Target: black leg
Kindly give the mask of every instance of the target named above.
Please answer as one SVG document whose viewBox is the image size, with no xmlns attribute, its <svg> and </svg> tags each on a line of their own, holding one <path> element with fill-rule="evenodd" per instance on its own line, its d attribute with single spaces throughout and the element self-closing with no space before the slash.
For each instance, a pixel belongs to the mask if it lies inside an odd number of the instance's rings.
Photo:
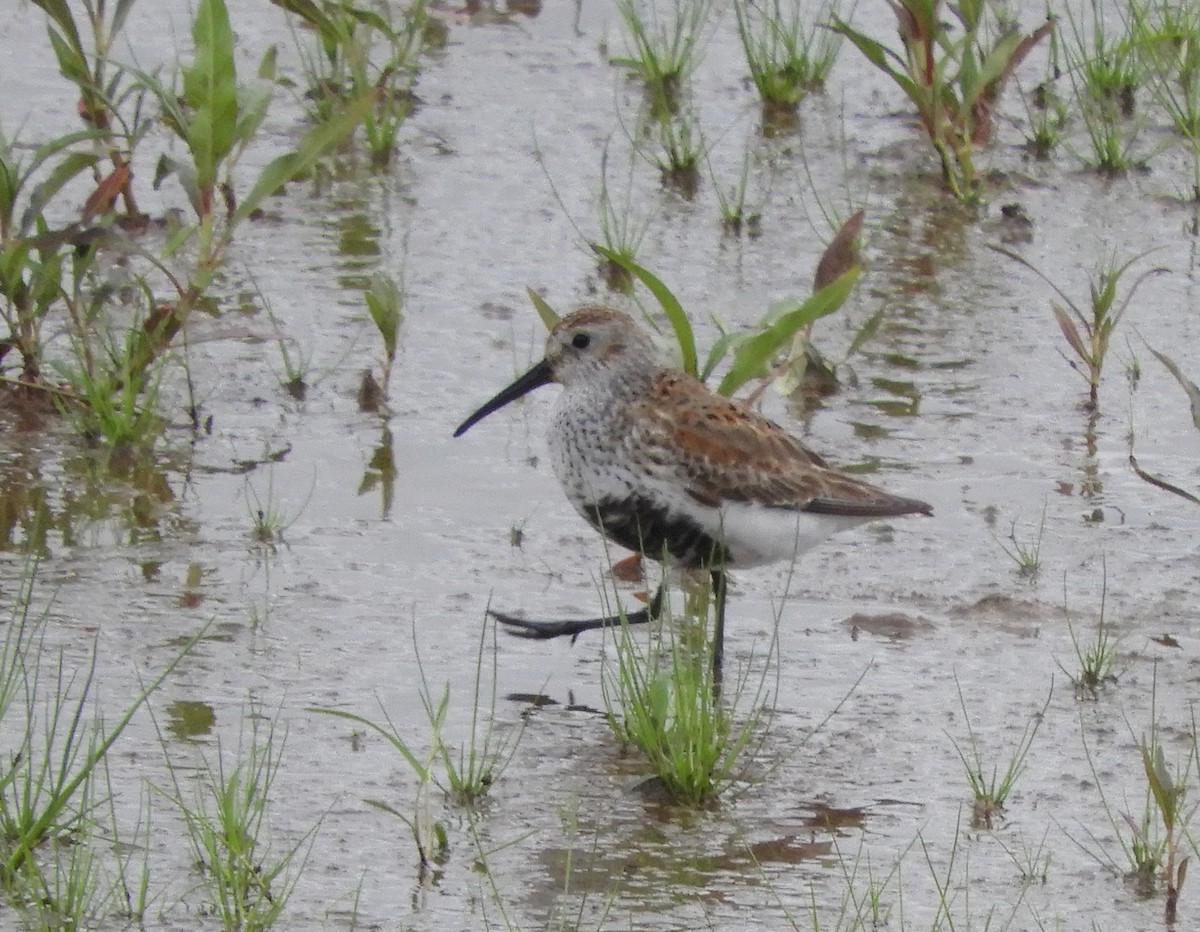
<svg viewBox="0 0 1200 932">
<path fill-rule="evenodd" d="M 711 570 L 711 578 L 713 595 L 715 606 L 715 618 L 713 660 L 713 676 L 714 692 L 719 695 L 722 678 L 727 581 L 726 574 L 721 570 Z"/>
<path fill-rule="evenodd" d="M 657 618 L 661 612 L 665 595 L 665 586 L 661 585 L 646 608 L 633 612 L 598 618 L 573 620 L 531 620 L 517 617 L 494 610 L 489 611 L 490 615 L 505 626 L 510 634 L 531 639 L 548 639 L 570 635 L 572 642 L 579 634 L 591 630 L 619 626 L 624 623 L 632 625 L 647 623 Z"/>
</svg>

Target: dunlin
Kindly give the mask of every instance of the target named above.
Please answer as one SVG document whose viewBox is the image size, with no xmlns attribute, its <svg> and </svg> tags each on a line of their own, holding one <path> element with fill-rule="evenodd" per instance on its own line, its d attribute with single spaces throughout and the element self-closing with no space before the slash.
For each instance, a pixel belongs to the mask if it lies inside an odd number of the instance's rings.
<svg viewBox="0 0 1200 932">
<path fill-rule="evenodd" d="M 554 470 L 571 504 L 600 533 L 623 547 L 688 568 L 710 571 L 716 605 L 714 668 L 721 669 L 727 570 L 791 559 L 836 532 L 880 518 L 933 513 L 926 502 L 894 495 L 834 470 L 773 421 L 708 389 L 700 380 L 662 363 L 649 337 L 624 312 L 593 305 L 564 317 L 549 334 L 544 359 L 472 414 L 455 431 L 456 438 L 486 416 L 540 386 L 555 382 L 563 386 L 548 435 Z M 621 623 L 621 616 L 565 621 L 534 621 L 494 612 L 514 633 L 546 639 Z M 665 595 L 661 586 L 647 608 L 624 616 L 628 623 L 647 622 L 659 613 Z"/>
</svg>

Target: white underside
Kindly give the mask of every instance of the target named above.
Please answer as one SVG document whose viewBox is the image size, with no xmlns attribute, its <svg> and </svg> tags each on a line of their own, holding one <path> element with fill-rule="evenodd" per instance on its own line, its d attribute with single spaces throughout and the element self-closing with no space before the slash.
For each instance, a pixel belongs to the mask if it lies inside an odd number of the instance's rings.
<svg viewBox="0 0 1200 932">
<path fill-rule="evenodd" d="M 792 560 L 836 533 L 866 523 L 872 519 L 812 514 L 807 512 L 739 503 L 733 503 L 719 510 L 698 508 L 690 510 L 694 517 L 700 518 L 700 511 L 707 512 L 706 528 L 724 542 L 730 557 L 728 562 L 731 567 L 747 567 Z"/>
</svg>

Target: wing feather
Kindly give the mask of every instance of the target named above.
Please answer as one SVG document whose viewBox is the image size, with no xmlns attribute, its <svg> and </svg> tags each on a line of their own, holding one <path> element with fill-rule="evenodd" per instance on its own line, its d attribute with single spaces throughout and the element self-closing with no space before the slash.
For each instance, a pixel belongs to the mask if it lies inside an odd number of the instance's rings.
<svg viewBox="0 0 1200 932">
<path fill-rule="evenodd" d="M 868 518 L 931 512 L 927 503 L 890 494 L 874 486 L 828 468 L 825 461 L 769 419 L 737 403 L 711 392 L 701 382 L 675 370 L 661 373 L 630 413 L 631 445 L 650 456 L 660 469 L 673 471 L 673 481 L 682 485 L 694 500 L 715 507 L 720 503 L 733 501 L 833 515 Z"/>
</svg>

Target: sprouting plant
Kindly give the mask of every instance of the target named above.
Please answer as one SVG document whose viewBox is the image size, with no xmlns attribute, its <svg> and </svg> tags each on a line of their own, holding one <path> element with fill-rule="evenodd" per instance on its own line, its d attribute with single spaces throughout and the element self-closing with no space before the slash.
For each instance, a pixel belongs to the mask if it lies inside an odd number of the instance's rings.
<svg viewBox="0 0 1200 932">
<path fill-rule="evenodd" d="M 92 442 L 104 442 L 115 451 L 151 447 L 160 434 L 163 422 L 157 411 L 159 388 L 163 372 L 163 360 L 158 360 L 145 369 L 136 368 L 134 356 L 140 346 L 139 331 L 137 326 L 105 339 L 96 327 L 89 346 L 76 345 L 70 362 L 55 362 L 54 367 L 70 386 L 71 392 L 58 390 L 52 396 L 59 408 L 73 424 L 77 432 Z M 102 361 L 91 359 L 91 354 L 99 348 L 103 353 Z"/>
<path fill-rule="evenodd" d="M 89 844 L 64 840 L 52 842 L 44 854 L 45 862 L 35 876 L 28 906 L 22 910 L 27 928 L 50 929 L 69 929 L 96 928 L 101 920 L 100 909 L 104 898 L 101 886 L 103 877 L 95 849 Z"/>
<path fill-rule="evenodd" d="M 696 195 L 699 183 L 699 167 L 707 149 L 695 114 L 689 111 L 682 111 L 673 116 L 665 115 L 656 121 L 657 147 L 650 158 L 659 170 L 664 186 L 677 192 L 685 199 L 690 200 Z"/>
<path fill-rule="evenodd" d="M 1200 203 L 1200 10 L 1195 5 L 1135 0 L 1130 6 L 1136 39 L 1135 45 L 1140 57 L 1144 62 L 1153 96 L 1169 117 L 1175 131 L 1190 151 L 1192 166 L 1190 198 Z"/>
<path fill-rule="evenodd" d="M 147 88 L 135 81 L 113 60 L 113 48 L 134 5 L 134 0 L 90 1 L 73 7 L 65 0 L 32 0 L 47 16 L 47 32 L 62 75 L 76 86 L 79 96 L 78 115 L 106 152 L 112 167 L 96 190 L 108 208 L 114 205 L 118 195 L 124 205 L 126 218 L 142 218 L 136 202 L 130 165 L 135 147 L 153 126 L 153 120 L 142 109 Z"/>
<path fill-rule="evenodd" d="M 1098 404 L 1098 391 L 1103 368 L 1113 334 L 1139 287 L 1151 276 L 1168 271 L 1164 268 L 1152 268 L 1143 272 L 1132 282 L 1122 300 L 1118 301 L 1117 289 L 1121 279 L 1132 266 L 1144 258 L 1146 254 L 1137 255 L 1118 267 L 1114 260 L 1099 269 L 1094 280 L 1089 283 L 1090 305 L 1085 312 L 1050 278 L 1018 254 L 998 245 L 991 245 L 994 250 L 1026 267 L 1049 285 L 1062 300 L 1066 307 L 1051 300 L 1052 311 L 1064 338 L 1079 362 L 1068 358 L 1069 364 L 1086 379 L 1089 389 L 1089 406 L 1094 409 Z"/>
<path fill-rule="evenodd" d="M 1106 118 L 1131 117 L 1136 109 L 1136 94 L 1145 79 L 1136 33 L 1137 16 L 1120 14 L 1123 22 L 1118 33 L 1109 27 L 1109 13 L 1099 0 L 1090 0 L 1090 30 L 1077 19 L 1072 6 L 1066 6 L 1067 18 L 1071 28 L 1071 40 L 1065 44 L 1067 65 L 1078 95 L 1102 107 Z M 1087 101 L 1080 99 L 1083 107 Z"/>
<path fill-rule="evenodd" d="M 381 387 L 383 398 L 387 397 L 391 371 L 396 356 L 400 323 L 403 318 L 403 286 L 396 283 L 395 279 L 385 273 L 378 273 L 372 277 L 370 288 L 363 295 L 371 319 L 383 342 L 384 354 L 382 369 Z"/>
<path fill-rule="evenodd" d="M 245 484 L 243 493 L 251 526 L 251 539 L 257 544 L 274 553 L 275 544 L 282 541 L 284 533 L 299 517 L 307 506 L 308 500 L 312 493 L 311 487 L 306 498 L 294 511 L 288 512 L 276 496 L 274 486 L 274 473 L 272 469 L 268 476 L 268 483 L 265 496 L 261 496 L 249 479 Z"/>
<path fill-rule="evenodd" d="M 795 371 L 798 356 L 805 353 L 804 332 L 814 321 L 837 310 L 847 299 L 861 268 L 855 243 L 862 216 L 857 214 L 845 223 L 819 263 L 815 293 L 804 300 L 784 300 L 770 308 L 755 327 L 745 332 L 730 332 L 717 321 L 722 335 L 713 343 L 702 367 L 699 362 L 692 323 L 679 300 L 663 282 L 649 270 L 597 244 L 592 247 L 601 257 L 624 267 L 646 287 L 659 303 L 675 335 L 681 369 L 704 380 L 710 378 L 727 357 L 731 357 L 728 369 L 717 387 L 719 393 L 731 397 L 748 383 L 755 380 L 767 381 Z"/>
<path fill-rule="evenodd" d="M 1059 95 L 1053 82 L 1045 80 L 1035 88 L 1031 99 L 1026 99 L 1027 122 L 1028 126 L 1026 137 L 1027 148 L 1036 158 L 1047 159 L 1062 142 L 1067 118 L 1066 105 Z"/>
<path fill-rule="evenodd" d="M 181 67 L 181 81 L 167 85 L 147 73 L 136 73 L 160 104 L 162 122 L 184 142 L 188 159 L 159 158 L 158 183 L 173 175 L 178 180 L 196 216 L 196 226 L 183 228 L 172 240 L 173 252 L 191 242 L 195 252 L 186 281 L 158 266 L 178 292 L 175 301 L 159 303 L 141 331 L 141 344 L 131 358 L 134 371 L 149 365 L 167 350 L 195 307 L 200 304 L 233 239 L 234 229 L 257 211 L 264 200 L 289 181 L 311 168 L 326 151 L 350 134 L 373 103 L 370 93 L 350 102 L 331 119 L 311 129 L 294 150 L 272 160 L 259 173 L 247 192 L 240 197 L 234 185 L 233 170 L 256 136 L 270 106 L 274 65 L 273 48 L 265 52 L 256 82 L 240 82 L 235 68 L 234 37 L 224 0 L 198 0 L 192 28 L 194 51 L 192 62 Z"/>
<path fill-rule="evenodd" d="M 1072 683 L 1077 697 L 1096 699 L 1103 687 L 1116 682 L 1116 652 L 1119 640 L 1106 616 L 1107 600 L 1107 575 L 1105 567 L 1103 574 L 1099 615 L 1094 636 L 1089 642 L 1085 643 L 1080 639 L 1067 608 L 1066 581 L 1064 577 L 1064 609 L 1068 630 L 1076 660 L 1076 670 L 1069 670 L 1059 661 L 1058 666 L 1068 677 Z"/>
<path fill-rule="evenodd" d="M 1195 713 L 1191 711 L 1186 750 L 1181 763 L 1168 764 L 1159 732 L 1157 705 L 1157 669 L 1155 665 L 1151 697 L 1151 721 L 1149 734 L 1138 737 L 1129 723 L 1130 733 L 1139 755 L 1145 786 L 1143 803 L 1139 815 L 1115 809 L 1110 803 L 1087 741 L 1083 742 L 1084 751 L 1108 822 L 1121 847 L 1127 872 L 1106 851 L 1102 842 L 1090 828 L 1084 828 L 1094 847 L 1090 848 L 1078 842 L 1083 850 L 1103 865 L 1132 879 L 1145 896 L 1153 895 L 1160 887 L 1165 895 L 1164 916 L 1169 926 L 1176 921 L 1178 902 L 1186 877 L 1190 857 L 1184 853 L 1184 843 L 1190 843 L 1190 824 L 1199 806 L 1189 798 L 1189 791 L 1200 771 L 1200 753 Z"/>
<path fill-rule="evenodd" d="M 623 198 L 619 205 L 614 201 L 608 177 L 608 147 L 606 144 L 601 157 L 601 179 L 598 200 L 600 237 L 603 246 L 613 254 L 628 262 L 635 261 L 648 225 L 648 218 L 635 214 L 633 207 L 633 159 L 631 158 L 625 181 Z M 603 259 L 602 271 L 605 282 L 613 291 L 632 292 L 632 277 L 627 268 L 618 261 Z"/>
<path fill-rule="evenodd" d="M 286 735 L 277 739 L 273 721 L 263 739 L 254 733 L 248 746 L 240 748 L 232 765 L 218 743 L 216 765 L 205 761 L 202 785 L 194 802 L 184 797 L 174 764 L 168 763 L 175 790 L 172 799 L 182 815 L 205 886 L 212 901 L 211 908 L 226 930 L 268 929 L 279 919 L 301 874 L 306 858 L 296 859 L 306 843 L 310 843 L 319 828 L 319 821 L 289 848 L 278 851 L 268 837 L 271 791 L 281 768 Z"/>
<path fill-rule="evenodd" d="M 1054 27 L 1050 19 L 1024 37 L 1012 23 L 997 23 L 994 8 L 983 0 L 944 3 L 940 0 L 900 0 L 892 5 L 897 18 L 902 48 L 899 52 L 860 32 L 836 15 L 831 20 L 832 28 L 850 40 L 874 66 L 880 69 L 900 87 L 916 108 L 924 130 L 939 157 L 944 181 L 956 197 L 974 201 L 978 196 L 979 175 L 974 163 L 974 149 L 988 141 L 993 131 L 994 115 L 1003 87 L 1021 61 Z"/>
<path fill-rule="evenodd" d="M 132 7 L 132 0 L 95 0 L 71 6 L 62 0 L 39 0 L 60 70 L 77 88 L 86 130 L 53 139 L 25 157 L 0 133 L 0 314 L 12 333 L 4 341 L 10 367 L 20 359 L 20 387 L 53 393 L 87 434 L 119 443 L 152 435 L 160 362 L 185 340 L 185 325 L 194 310 L 210 301 L 210 289 L 232 243 L 235 228 L 257 212 L 265 198 L 316 163 L 325 152 L 353 130 L 371 103 L 371 95 L 348 103 L 334 118 L 310 131 L 295 149 L 267 163 L 243 192 L 235 184 L 235 169 L 256 139 L 271 100 L 275 52 L 265 51 L 257 81 L 238 80 L 233 33 L 224 0 L 198 0 L 192 20 L 192 58 L 169 76 L 151 74 L 117 63 L 111 52 Z M 130 237 L 109 235 L 115 225 L 142 221 L 133 196 L 130 167 L 133 149 L 156 122 L 148 111 L 150 102 L 157 103 L 159 119 L 184 145 L 158 159 L 156 183 L 177 179 L 193 211 L 195 221 L 172 230 L 156 254 Z M 70 391 L 46 379 L 46 343 L 41 333 L 49 315 L 64 312 L 69 359 L 49 359 L 70 385 Z M 80 186 L 72 182 L 90 170 L 95 183 L 80 205 L 60 203 Z M 115 287 L 106 268 L 120 264 L 129 287 Z M 79 219 L 59 229 L 51 228 L 51 217 L 75 214 Z"/>
<path fill-rule="evenodd" d="M 1025 769 L 1027 757 L 1053 695 L 1052 686 L 1043 707 L 1034 714 L 1026 726 L 1002 774 L 998 764 L 993 764 L 989 775 L 984 759 L 984 752 L 971 725 L 961 686 L 955 673 L 955 683 L 966 729 L 970 755 L 951 737 L 951 741 L 965 768 L 968 782 L 973 798 L 972 828 L 991 829 L 996 815 L 1001 811 L 1017 780 Z"/>
<path fill-rule="evenodd" d="M 1049 37 L 1049 52 L 1041 81 L 1029 94 L 1021 93 L 1027 117 L 1026 146 L 1035 158 L 1047 159 L 1063 140 L 1067 119 L 1067 105 L 1059 91 L 1062 67 L 1061 62 L 1061 38 L 1059 30 L 1054 30 Z"/>
<path fill-rule="evenodd" d="M 918 842 L 915 838 L 893 862 L 884 875 L 874 865 L 869 851 L 861 838 L 858 850 L 852 860 L 842 852 L 835 833 L 833 844 L 837 857 L 836 862 L 840 868 L 845 891 L 841 898 L 836 915 L 836 922 L 831 928 L 841 930 L 872 930 L 888 928 L 898 901 L 903 901 L 901 868 L 908 851 Z M 812 927 L 817 930 L 826 927 L 814 898 L 812 905 Z M 799 932 L 800 925 L 794 921 L 789 924 Z"/>
<path fill-rule="evenodd" d="M 443 863 L 448 854 L 449 844 L 445 824 L 433 816 L 431 792 L 434 785 L 434 766 L 439 754 L 436 742 L 432 743 L 428 753 L 422 757 L 417 755 L 401 737 L 399 729 L 381 705 L 381 709 L 386 727 L 355 713 L 343 710 L 310 706 L 307 711 L 339 718 L 363 727 L 381 737 L 396 751 L 411 769 L 418 782 L 411 816 L 401 811 L 389 802 L 375 798 L 365 799 L 367 804 L 400 820 L 411 832 L 418 856 L 418 876 L 423 881 L 431 870 Z"/>
<path fill-rule="evenodd" d="M 54 202 L 65 186 L 98 163 L 97 154 L 82 147 L 97 137 L 94 131 L 75 132 L 50 140 L 24 158 L 16 142 L 8 138 L 0 128 L 0 315 L 7 327 L 8 348 L 20 362 L 20 378 L 24 385 L 35 387 L 41 383 L 45 347 L 42 332 L 47 316 L 62 298 L 64 278 L 74 270 L 81 273 L 93 254 L 89 249 L 77 255 L 69 236 L 57 240 L 43 236 L 49 227 L 46 209 L 59 206 Z"/>
<path fill-rule="evenodd" d="M 1091 151 L 1080 158 L 1100 171 L 1111 174 L 1124 173 L 1140 161 L 1135 154 L 1140 126 L 1135 118 L 1136 94 L 1144 79 L 1133 33 L 1133 18 L 1128 18 L 1120 35 L 1110 34 L 1103 5 L 1096 0 L 1092 0 L 1091 30 L 1080 24 L 1068 5 L 1067 11 L 1071 32 L 1070 40 L 1063 44 L 1067 72 L 1073 88 L 1075 102 L 1082 117 Z"/>
<path fill-rule="evenodd" d="M 1119 640 L 1114 634 L 1111 625 L 1104 623 L 1103 616 L 1096 627 L 1094 636 L 1090 642 L 1082 643 L 1074 627 L 1068 618 L 1068 629 L 1077 662 L 1077 670 L 1069 675 L 1077 695 L 1096 698 L 1103 687 L 1116 682 L 1116 648 Z"/>
<path fill-rule="evenodd" d="M 96 799 L 93 781 L 105 758 L 134 715 L 188 653 L 205 630 L 188 640 L 162 672 L 138 693 L 114 722 L 105 724 L 92 711 L 96 661 L 94 649 L 84 670 L 72 671 L 61 651 L 56 657 L 42 658 L 44 620 L 35 615 L 32 602 L 38 570 L 38 561 L 31 556 L 9 607 L 10 617 L 0 632 L 0 722 L 8 739 L 0 770 L 0 885 L 8 887 L 42 883 L 36 852 L 48 843 L 67 838 L 88 823 Z M 92 865 L 82 858 L 55 889 L 77 901 L 88 885 Z"/>
<path fill-rule="evenodd" d="M 751 173 L 751 156 L 748 150 L 743 157 L 740 172 L 734 184 L 726 188 L 722 187 L 713 172 L 711 162 L 709 162 L 709 172 L 717 199 L 722 226 L 726 233 L 733 236 L 740 236 L 744 231 L 750 238 L 754 238 L 759 234 L 762 213 L 755 207 L 751 207 L 748 196 Z"/>
<path fill-rule="evenodd" d="M 315 119 L 322 121 L 332 118 L 350 102 L 368 94 L 374 97 L 373 105 L 364 113 L 363 124 L 368 148 L 376 165 L 386 165 L 395 151 L 397 133 L 416 105 L 414 89 L 419 69 L 419 58 L 430 32 L 427 0 L 413 0 L 399 15 L 399 23 L 391 5 L 368 6 L 347 0 L 270 0 L 275 5 L 299 17 L 315 37 L 318 48 L 314 50 L 301 45 L 301 56 L 309 86 L 306 96 Z"/>
<path fill-rule="evenodd" d="M 824 21 L 839 14 L 837 1 L 819 10 L 807 20 L 799 0 L 735 0 L 734 5 L 739 34 L 749 69 L 763 106 L 765 124 L 774 111 L 794 111 L 804 94 L 823 85 L 835 61 L 840 45 L 841 35 L 821 27 Z"/>
<path fill-rule="evenodd" d="M 1157 722 L 1152 722 L 1149 736 L 1142 738 L 1138 745 L 1149 794 L 1164 834 L 1159 878 L 1165 891 L 1165 920 L 1169 925 L 1177 919 L 1177 904 L 1185 881 L 1189 857 L 1181 854 L 1181 847 L 1187 839 L 1188 825 L 1197 808 L 1188 799 L 1189 784 L 1200 770 L 1197 746 L 1197 730 L 1193 712 L 1189 748 L 1183 764 L 1174 768 L 1168 766 L 1157 731 Z M 1126 815 L 1131 828 L 1137 827 Z M 1140 841 L 1146 841 L 1144 833 Z"/>
<path fill-rule="evenodd" d="M 1050 830 L 1048 826 L 1037 845 L 1032 845 L 1022 836 L 1018 836 L 1015 846 L 1011 848 L 997 835 L 995 840 L 1009 857 L 1018 871 L 1018 878 L 1022 884 L 1046 884 L 1054 852 L 1046 847 Z"/>
<path fill-rule="evenodd" d="M 696 807 L 710 801 L 743 773 L 756 735 L 760 733 L 764 711 L 765 668 L 750 699 L 751 708 L 740 723 L 734 720 L 738 704 L 748 691 L 748 669 L 731 689 L 722 688 L 714 670 L 708 620 L 709 593 L 705 587 L 686 600 L 685 617 L 694 623 L 679 632 L 667 606 L 658 638 L 643 648 L 624 625 L 615 630 L 616 665 L 606 666 L 602 686 L 608 718 L 616 735 L 642 749 L 654 774 L 674 801 Z"/>
<path fill-rule="evenodd" d="M 713 9 L 712 0 L 661 0 L 670 5 L 670 11 L 660 12 L 657 0 L 617 0 L 617 9 L 625 27 L 628 55 L 612 59 L 613 64 L 630 69 L 643 82 L 649 101 L 651 117 L 655 119 L 674 113 L 680 107 L 685 82 L 695 68 L 702 53 L 708 19 Z"/>
<path fill-rule="evenodd" d="M 495 624 L 485 624 L 481 630 L 476 659 L 469 731 L 466 743 L 456 750 L 450 747 L 442 737 L 450 702 L 450 687 L 448 682 L 435 702 L 417 652 L 417 662 L 421 677 L 421 698 L 431 730 L 435 752 L 442 764 L 446 779 L 445 791 L 452 799 L 465 806 L 474 806 L 486 795 L 512 759 L 524 727 L 505 737 L 498 736 L 496 729 L 496 709 L 497 685 Z M 480 722 L 481 698 L 484 687 L 483 657 L 487 646 L 489 629 L 491 633 L 491 663 L 487 722 Z M 416 651 L 416 640 L 414 631 L 414 651 Z"/>
<path fill-rule="evenodd" d="M 1009 543 L 1000 543 L 1001 549 L 1016 563 L 1020 574 L 1028 578 L 1033 578 L 1039 573 L 1041 566 L 1040 555 L 1045 526 L 1046 510 L 1044 505 L 1040 522 L 1035 536 L 1030 540 L 1019 539 L 1016 532 L 1016 518 L 1012 523 L 1008 537 Z"/>
</svg>

